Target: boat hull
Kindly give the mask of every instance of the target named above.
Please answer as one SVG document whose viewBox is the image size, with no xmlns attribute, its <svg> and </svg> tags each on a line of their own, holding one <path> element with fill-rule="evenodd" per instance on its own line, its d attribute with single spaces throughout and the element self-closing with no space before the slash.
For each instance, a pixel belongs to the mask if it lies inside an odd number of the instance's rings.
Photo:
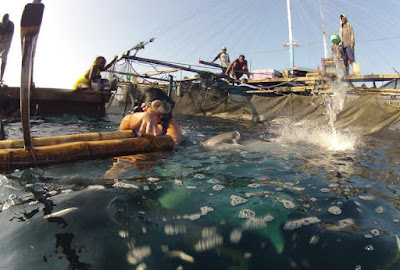
<svg viewBox="0 0 400 270">
<path fill-rule="evenodd" d="M 51 88 L 34 88 L 31 93 L 30 100 L 30 111 L 31 115 L 44 116 L 49 116 L 68 113 L 83 115 L 98 116 L 105 116 L 105 104 L 110 100 L 112 93 L 106 91 L 78 90 Z M 0 88 L 0 113 L 3 119 L 6 118 L 11 118 L 20 117 L 20 97 L 19 88 L 15 87 L 9 87 L 5 86 Z"/>
</svg>

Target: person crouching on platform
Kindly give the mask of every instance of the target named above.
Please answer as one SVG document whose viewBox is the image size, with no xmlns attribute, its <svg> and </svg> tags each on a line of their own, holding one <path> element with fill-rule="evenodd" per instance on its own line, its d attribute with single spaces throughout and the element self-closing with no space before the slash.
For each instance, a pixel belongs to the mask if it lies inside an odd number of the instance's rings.
<svg viewBox="0 0 400 270">
<path fill-rule="evenodd" d="M 106 65 L 106 59 L 102 56 L 98 56 L 95 60 L 92 65 L 85 73 L 85 74 L 78 79 L 74 86 L 74 90 L 81 89 L 103 90 L 102 89 L 101 76 L 101 72 L 104 71 L 108 70 L 116 61 L 118 57 L 119 56 L 115 56 L 111 62 Z"/>
<path fill-rule="evenodd" d="M 134 134 L 140 137 L 145 136 L 151 136 L 168 135 L 173 138 L 175 145 L 179 145 L 182 140 L 182 133 L 178 125 L 172 116 L 172 110 L 174 106 L 174 103 L 168 95 L 159 88 L 150 88 L 145 91 L 142 97 L 138 102 L 137 105 L 132 113 L 125 116 L 120 123 L 120 130 L 132 130 Z"/>
<path fill-rule="evenodd" d="M 343 47 L 340 43 L 341 42 L 340 38 L 337 34 L 333 34 L 329 37 L 332 43 L 331 50 L 331 57 L 336 67 L 337 72 L 341 78 L 344 75 L 346 68 L 345 68 L 343 56 L 344 56 Z"/>
<path fill-rule="evenodd" d="M 228 77 L 230 73 L 234 79 L 238 81 L 245 73 L 249 79 L 250 78 L 250 74 L 248 69 L 247 60 L 245 60 L 245 56 L 244 55 L 240 55 L 239 58 L 235 59 L 228 67 L 225 73 Z"/>
</svg>

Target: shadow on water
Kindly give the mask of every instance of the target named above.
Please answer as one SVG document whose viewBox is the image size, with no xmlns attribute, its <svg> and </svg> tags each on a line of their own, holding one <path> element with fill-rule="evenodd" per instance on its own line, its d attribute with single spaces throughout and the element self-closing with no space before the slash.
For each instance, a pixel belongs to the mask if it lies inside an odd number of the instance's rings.
<svg viewBox="0 0 400 270">
<path fill-rule="evenodd" d="M 352 150 L 340 151 L 330 150 L 322 144 L 291 138 L 264 126 L 245 122 L 233 122 L 217 119 L 194 117 L 178 119 L 185 136 L 184 143 L 171 152 L 122 158 L 83 161 L 4 172 L 0 175 L 0 253 L 2 257 L 0 268 L 23 269 L 247 269 L 379 269 L 394 270 L 400 268 L 399 211 L 398 195 L 399 185 L 398 131 L 388 131 L 365 137 Z M 33 129 L 42 134 L 52 135 L 58 132 L 82 132 L 115 130 L 119 127 L 116 119 L 87 119 L 61 117 L 53 120 L 37 121 Z M 263 135 L 271 142 L 233 145 L 220 149 L 206 149 L 200 143 L 215 135 L 232 130 Z"/>
</svg>

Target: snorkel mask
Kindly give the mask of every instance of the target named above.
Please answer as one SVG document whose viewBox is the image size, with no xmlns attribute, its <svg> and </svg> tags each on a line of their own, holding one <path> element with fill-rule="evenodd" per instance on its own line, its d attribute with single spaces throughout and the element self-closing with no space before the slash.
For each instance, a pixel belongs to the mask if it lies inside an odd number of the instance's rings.
<svg viewBox="0 0 400 270">
<path fill-rule="evenodd" d="M 151 104 L 145 104 L 149 107 L 160 117 L 170 114 L 174 105 L 169 102 L 165 100 L 155 100 L 150 103 Z"/>
</svg>

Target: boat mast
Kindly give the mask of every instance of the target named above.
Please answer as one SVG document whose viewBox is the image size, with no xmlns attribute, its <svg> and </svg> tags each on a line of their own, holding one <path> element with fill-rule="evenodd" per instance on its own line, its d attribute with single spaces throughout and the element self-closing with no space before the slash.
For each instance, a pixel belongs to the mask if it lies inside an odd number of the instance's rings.
<svg viewBox="0 0 400 270">
<path fill-rule="evenodd" d="M 288 43 L 290 58 L 290 66 L 293 71 L 294 64 L 294 60 L 293 43 L 293 36 L 291 14 L 291 9 L 290 0 L 287 0 L 287 11 L 288 19 L 289 37 L 289 43 Z"/>
<path fill-rule="evenodd" d="M 324 21 L 322 9 L 321 1 L 319 1 L 320 5 L 320 13 L 322 24 L 322 28 L 321 26 L 323 37 L 324 53 L 324 57 L 327 58 L 328 58 L 327 49 L 326 34 L 324 25 Z"/>
</svg>

